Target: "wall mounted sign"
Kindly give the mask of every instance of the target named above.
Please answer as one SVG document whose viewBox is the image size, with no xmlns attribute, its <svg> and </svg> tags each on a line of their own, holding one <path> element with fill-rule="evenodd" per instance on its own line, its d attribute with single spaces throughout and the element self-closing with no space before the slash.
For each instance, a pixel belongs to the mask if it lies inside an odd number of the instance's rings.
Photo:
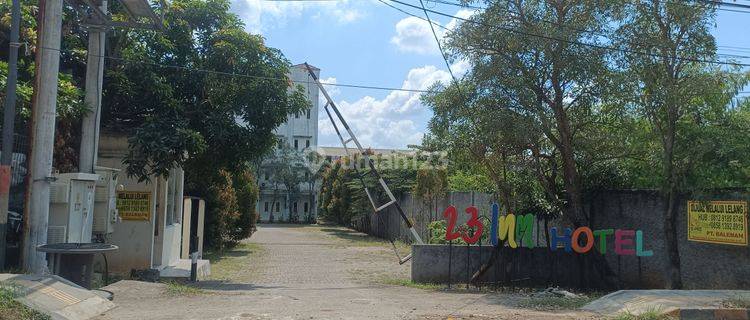
<svg viewBox="0 0 750 320">
<path fill-rule="evenodd" d="M 126 220 L 151 221 L 151 212 L 152 208 L 151 203 L 151 192 L 117 191 L 116 207 L 122 220 Z"/>
<path fill-rule="evenodd" d="M 566 228 L 560 233 L 557 227 L 553 227 L 549 229 L 550 243 L 550 250 L 555 251 L 562 247 L 565 252 L 575 252 L 583 255 L 593 250 L 596 243 L 597 251 L 602 255 L 607 253 L 609 243 L 613 243 L 614 251 L 616 255 L 632 255 L 642 257 L 653 256 L 653 251 L 644 249 L 645 244 L 642 230 L 622 229 L 607 229 L 593 230 L 588 227 L 580 227 L 576 229 Z M 534 248 L 533 234 L 536 218 L 534 214 L 520 215 L 510 214 L 499 216 L 499 206 L 496 202 L 491 208 L 491 216 L 490 239 L 493 246 L 498 246 L 502 240 L 511 248 L 525 247 Z M 467 223 L 468 228 L 456 228 L 457 212 L 456 207 L 450 206 L 443 212 L 448 221 L 446 232 L 446 240 L 451 241 L 460 237 L 470 244 L 476 243 L 481 236 L 484 225 L 477 217 L 478 213 L 477 207 L 470 206 L 464 211 L 471 216 Z"/>
<path fill-rule="evenodd" d="M 748 231 L 747 227 L 748 209 L 748 205 L 746 201 L 688 201 L 687 205 L 688 221 L 687 225 L 688 231 L 688 240 L 692 241 L 731 245 L 748 246 Z"/>
</svg>

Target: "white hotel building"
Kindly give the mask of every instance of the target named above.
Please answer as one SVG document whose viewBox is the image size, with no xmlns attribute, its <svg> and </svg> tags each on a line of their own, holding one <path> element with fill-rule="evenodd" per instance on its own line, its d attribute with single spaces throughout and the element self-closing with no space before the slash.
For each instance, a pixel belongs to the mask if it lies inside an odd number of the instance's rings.
<svg viewBox="0 0 750 320">
<path fill-rule="evenodd" d="M 273 172 L 266 166 L 261 165 L 258 175 L 260 193 L 257 205 L 257 210 L 260 214 L 260 221 L 265 222 L 269 221 L 270 214 L 273 212 L 274 221 L 288 221 L 291 212 L 295 212 L 302 222 L 310 212 L 313 217 L 317 217 L 317 190 L 309 190 L 308 183 L 302 183 L 298 194 L 294 203 L 289 204 L 289 195 L 283 186 L 277 186 L 275 191 L 274 186 L 271 182 Z M 310 110 L 305 113 L 290 116 L 288 120 L 276 129 L 276 135 L 282 140 L 301 152 L 308 148 L 316 148 L 318 144 L 318 125 L 319 89 L 303 64 L 292 66 L 290 76 L 296 85 L 302 86 L 311 104 Z M 310 203 L 310 193 L 314 194 L 315 204 Z M 312 67 L 318 77 L 321 72 L 318 68 Z"/>
</svg>

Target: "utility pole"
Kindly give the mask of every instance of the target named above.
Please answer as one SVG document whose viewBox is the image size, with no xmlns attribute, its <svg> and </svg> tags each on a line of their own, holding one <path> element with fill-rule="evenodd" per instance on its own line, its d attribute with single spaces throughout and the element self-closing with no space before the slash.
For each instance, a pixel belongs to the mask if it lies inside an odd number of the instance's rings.
<svg viewBox="0 0 750 320">
<path fill-rule="evenodd" d="M 56 102 L 58 87 L 58 77 L 60 57 L 62 12 L 62 0 L 39 0 L 38 43 L 36 55 L 36 70 L 34 88 L 34 99 L 32 115 L 30 171 L 28 177 L 26 200 L 26 207 L 24 217 L 23 266 L 26 271 L 38 274 L 47 273 L 46 254 L 37 251 L 37 246 L 47 243 L 47 231 L 49 216 L 49 196 L 53 155 L 56 112 Z"/>
<path fill-rule="evenodd" d="M 20 45 L 19 40 L 20 16 L 20 0 L 12 0 L 12 12 L 8 64 L 8 70 L 6 98 L 4 108 L 2 151 L 0 158 L 0 269 L 4 269 L 5 265 L 6 245 L 6 226 L 8 218 L 9 200 L 9 193 L 12 180 L 12 171 L 11 167 L 12 163 L 16 96 L 18 49 Z"/>
<path fill-rule="evenodd" d="M 97 160 L 101 111 L 101 101 L 104 64 L 106 25 L 96 26 L 90 25 L 88 28 L 89 34 L 88 53 L 85 83 L 85 103 L 92 109 L 85 116 L 82 122 L 82 130 L 79 157 L 79 171 L 86 173 L 95 173 L 95 168 Z M 101 1 L 101 6 L 99 7 L 104 14 L 107 10 L 107 1 Z"/>
</svg>

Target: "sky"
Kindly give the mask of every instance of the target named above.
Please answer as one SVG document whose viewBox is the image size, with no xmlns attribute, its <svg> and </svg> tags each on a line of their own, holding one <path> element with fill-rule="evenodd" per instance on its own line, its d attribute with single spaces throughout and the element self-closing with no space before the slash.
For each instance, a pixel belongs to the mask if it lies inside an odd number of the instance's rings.
<svg viewBox="0 0 750 320">
<path fill-rule="evenodd" d="M 233 0 L 231 10 L 242 18 L 248 32 L 263 35 L 268 46 L 280 49 L 293 65 L 306 62 L 321 69 L 321 82 L 425 90 L 437 81 L 450 82 L 450 77 L 427 22 L 411 17 L 376 0 L 329 0 L 309 1 Z M 374 148 L 401 148 L 420 143 L 431 115 L 430 109 L 420 103 L 420 93 L 327 86 L 327 89 L 362 144 Z M 719 10 L 713 32 L 721 53 L 750 55 L 750 51 L 739 51 L 731 47 L 750 48 L 750 38 L 745 33 L 750 25 L 750 13 Z M 339 146 L 339 141 L 320 104 L 319 120 L 319 146 Z M 473 13 L 470 9 L 426 1 L 427 8 L 466 18 Z M 455 19 L 431 15 L 434 21 L 452 29 L 458 23 Z M 463 74 L 470 66 L 464 61 L 453 61 L 451 70 L 458 75 Z M 402 6 L 405 10 L 422 17 L 422 11 Z M 414 5 L 420 4 L 417 0 L 403 0 Z M 445 33 L 437 28 L 440 39 Z"/>
</svg>

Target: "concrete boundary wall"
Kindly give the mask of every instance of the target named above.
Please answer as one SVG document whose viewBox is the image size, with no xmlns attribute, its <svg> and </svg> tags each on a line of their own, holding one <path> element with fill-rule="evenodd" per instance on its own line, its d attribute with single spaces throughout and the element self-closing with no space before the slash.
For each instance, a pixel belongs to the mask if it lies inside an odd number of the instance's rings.
<svg viewBox="0 0 750 320">
<path fill-rule="evenodd" d="M 530 249 L 525 248 L 513 249 L 505 247 L 493 267 L 489 270 L 479 279 L 479 283 L 497 283 L 507 286 L 544 286 L 553 285 L 567 287 L 604 287 L 605 283 L 600 278 L 590 276 L 597 273 L 593 266 L 595 262 L 588 257 L 572 255 L 561 251 L 551 252 L 546 247 Z M 493 246 L 461 245 L 436 245 L 412 245 L 411 281 L 422 283 L 467 283 L 471 278 L 474 272 L 490 259 Z"/>
<path fill-rule="evenodd" d="M 664 203 L 658 192 L 651 190 L 620 190 L 616 191 L 603 191 L 590 196 L 584 201 L 587 214 L 593 217 L 590 227 L 594 229 L 613 228 L 643 230 L 646 249 L 655 252 L 653 257 L 619 256 L 612 253 L 611 243 L 608 249 L 610 253 L 605 256 L 611 274 L 607 275 L 620 288 L 663 288 L 665 284 L 666 248 L 663 235 L 664 226 L 662 216 Z M 687 240 L 687 200 L 737 200 L 750 202 L 750 191 L 721 191 L 692 195 L 686 194 L 679 197 L 677 212 L 677 227 L 683 284 L 685 289 L 750 289 L 750 247 L 695 242 Z M 454 192 L 448 194 L 437 202 L 437 207 L 429 208 L 425 202 L 408 194 L 399 197 L 400 204 L 414 224 L 421 237 L 427 242 L 430 236 L 427 226 L 431 221 L 444 220 L 442 213 L 450 203 L 459 210 L 458 224 L 464 224 L 468 216 L 463 213 L 463 209 L 471 205 L 477 206 L 481 215 L 489 216 L 489 208 L 494 200 L 490 195 L 470 192 Z M 361 217 L 352 221 L 353 228 L 377 237 L 411 242 L 408 230 L 394 208 L 389 208 L 378 214 Z M 546 246 L 546 236 L 542 220 L 534 228 L 539 231 L 533 236 L 538 246 Z M 414 266 L 419 264 L 417 257 L 422 252 L 440 252 L 435 248 L 416 248 Z M 550 220 L 547 227 L 566 227 L 565 223 L 560 220 Z M 463 258 L 464 269 L 467 261 Z M 432 273 L 426 272 L 425 277 Z"/>
</svg>

